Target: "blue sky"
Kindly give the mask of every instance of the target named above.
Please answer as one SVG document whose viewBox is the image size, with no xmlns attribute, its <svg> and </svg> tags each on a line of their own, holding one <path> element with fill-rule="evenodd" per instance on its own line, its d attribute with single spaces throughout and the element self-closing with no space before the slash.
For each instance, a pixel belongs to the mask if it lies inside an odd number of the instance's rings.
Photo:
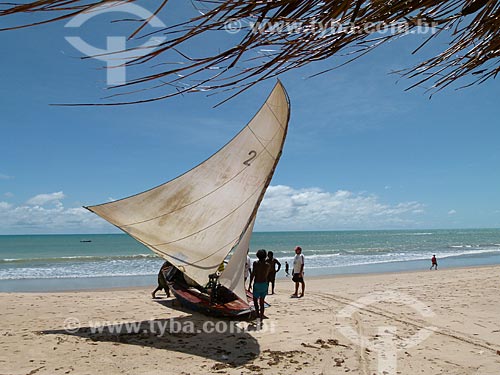
<svg viewBox="0 0 500 375">
<path fill-rule="evenodd" d="M 450 89 L 437 93 L 431 100 L 422 88 L 404 92 L 411 82 L 389 72 L 411 65 L 427 55 L 410 56 L 412 49 L 424 36 L 411 36 L 388 44 L 352 64 L 316 78 L 306 78 L 341 59 L 316 64 L 285 74 L 281 78 L 291 98 L 292 116 L 284 153 L 259 213 L 256 230 L 313 230 L 500 227 L 500 180 L 498 83 L 493 81 L 464 90 Z M 98 102 L 106 94 L 106 75 L 99 60 L 79 60 L 81 54 L 63 38 L 74 34 L 102 48 L 109 31 L 104 15 L 100 20 L 75 30 L 64 28 L 64 22 L 36 28 L 0 33 L 3 54 L 0 63 L 0 234 L 59 233 L 104 233 L 117 231 L 81 207 L 127 196 L 147 189 L 177 176 L 205 159 L 222 146 L 248 122 L 266 98 L 274 83 L 270 81 L 259 85 L 217 108 L 212 108 L 223 96 L 208 97 L 199 93 L 148 104 L 117 107 L 57 107 L 48 104 L 66 102 Z M 230 37 L 222 33 L 189 46 L 196 53 L 230 43 Z M 165 18 L 188 14 L 192 10 L 178 9 L 175 1 Z M 427 52 L 443 47 L 442 41 L 437 41 Z M 115 32 L 124 32 L 126 26 L 120 26 Z"/>
</svg>

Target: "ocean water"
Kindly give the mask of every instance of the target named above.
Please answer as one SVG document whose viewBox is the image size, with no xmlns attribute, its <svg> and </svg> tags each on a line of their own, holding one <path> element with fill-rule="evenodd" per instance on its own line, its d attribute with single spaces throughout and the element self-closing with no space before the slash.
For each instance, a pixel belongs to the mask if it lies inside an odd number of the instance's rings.
<svg viewBox="0 0 500 375">
<path fill-rule="evenodd" d="M 275 256 L 283 265 L 287 262 L 291 265 L 294 254 L 293 249 L 298 244 L 304 249 L 306 276 L 336 274 L 382 272 L 425 269 L 429 267 L 431 255 L 436 254 L 440 268 L 500 264 L 500 229 L 454 230 L 346 231 L 310 232 L 258 232 L 253 234 L 251 245 L 251 257 L 260 248 L 272 250 Z M 155 285 L 157 272 L 163 261 L 145 247 L 125 234 L 109 234 L 105 235 L 46 235 L 0 236 L 0 291 L 43 291 L 114 287 Z M 277 277 L 285 277 L 282 270 Z"/>
</svg>

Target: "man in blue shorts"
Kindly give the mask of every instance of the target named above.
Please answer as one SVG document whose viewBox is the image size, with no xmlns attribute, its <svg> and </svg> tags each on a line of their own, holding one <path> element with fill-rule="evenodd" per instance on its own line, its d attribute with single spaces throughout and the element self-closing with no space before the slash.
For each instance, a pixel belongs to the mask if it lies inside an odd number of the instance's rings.
<svg viewBox="0 0 500 375">
<path fill-rule="evenodd" d="M 250 276 L 250 280 L 248 290 L 250 291 L 252 286 L 252 282 L 254 281 L 253 288 L 253 296 L 255 311 L 258 318 L 262 319 L 266 318 L 264 314 L 265 297 L 266 297 L 268 290 L 268 277 L 270 266 L 266 261 L 267 253 L 265 249 L 259 249 L 256 254 L 258 261 L 254 261 Z"/>
</svg>

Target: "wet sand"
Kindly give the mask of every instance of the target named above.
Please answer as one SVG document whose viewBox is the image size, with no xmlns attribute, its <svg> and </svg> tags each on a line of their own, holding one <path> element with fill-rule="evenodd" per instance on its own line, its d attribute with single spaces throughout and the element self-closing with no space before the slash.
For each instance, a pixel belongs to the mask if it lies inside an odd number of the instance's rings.
<svg viewBox="0 0 500 375">
<path fill-rule="evenodd" d="M 276 288 L 277 294 L 268 296 L 267 300 L 271 305 L 261 328 L 254 323 L 242 322 L 234 325 L 185 310 L 172 299 L 168 299 L 160 292 L 158 300 L 151 300 L 150 288 L 48 293 L 0 293 L 0 374 L 193 374 L 345 374 L 459 374 L 500 374 L 500 267 L 487 267 L 374 275 L 346 276 L 306 279 L 306 295 L 298 300 L 290 298 L 294 284 L 288 280 L 279 280 Z M 105 325 L 101 332 L 96 328 Z"/>
</svg>

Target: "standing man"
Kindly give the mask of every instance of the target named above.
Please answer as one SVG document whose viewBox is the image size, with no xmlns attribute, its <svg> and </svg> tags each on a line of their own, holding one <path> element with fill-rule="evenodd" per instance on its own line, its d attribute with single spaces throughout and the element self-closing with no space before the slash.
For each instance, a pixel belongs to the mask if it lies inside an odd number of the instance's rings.
<svg viewBox="0 0 500 375">
<path fill-rule="evenodd" d="M 432 270 L 434 266 L 436 271 L 438 268 L 437 260 L 435 255 L 434 254 L 431 260 L 432 264 L 430 268 L 430 270 Z"/>
<path fill-rule="evenodd" d="M 252 287 L 252 283 L 254 280 L 253 289 L 253 294 L 254 306 L 257 318 L 261 320 L 267 318 L 264 314 L 265 302 L 265 298 L 267 294 L 268 290 L 268 275 L 270 267 L 266 260 L 267 252 L 263 249 L 259 249 L 256 254 L 258 261 L 254 262 L 252 267 L 248 289 L 249 292 Z"/>
<path fill-rule="evenodd" d="M 277 272 L 279 272 L 281 268 L 281 264 L 274 256 L 272 251 L 268 251 L 268 256 L 266 262 L 269 264 L 270 268 L 268 275 L 268 281 L 271 285 L 271 294 L 274 294 L 275 284 L 275 280 Z M 276 269 L 276 265 L 278 265 L 278 269 Z"/>
<path fill-rule="evenodd" d="M 302 254 L 302 250 L 300 246 L 295 246 L 295 253 L 296 253 L 293 264 L 293 275 L 292 279 L 295 283 L 295 293 L 290 297 L 295 298 L 299 298 L 303 297 L 305 289 L 305 283 L 303 279 L 304 267 L 304 257 Z M 299 287 L 299 283 L 302 285 L 301 293 L 299 296 L 298 291 Z"/>
</svg>

